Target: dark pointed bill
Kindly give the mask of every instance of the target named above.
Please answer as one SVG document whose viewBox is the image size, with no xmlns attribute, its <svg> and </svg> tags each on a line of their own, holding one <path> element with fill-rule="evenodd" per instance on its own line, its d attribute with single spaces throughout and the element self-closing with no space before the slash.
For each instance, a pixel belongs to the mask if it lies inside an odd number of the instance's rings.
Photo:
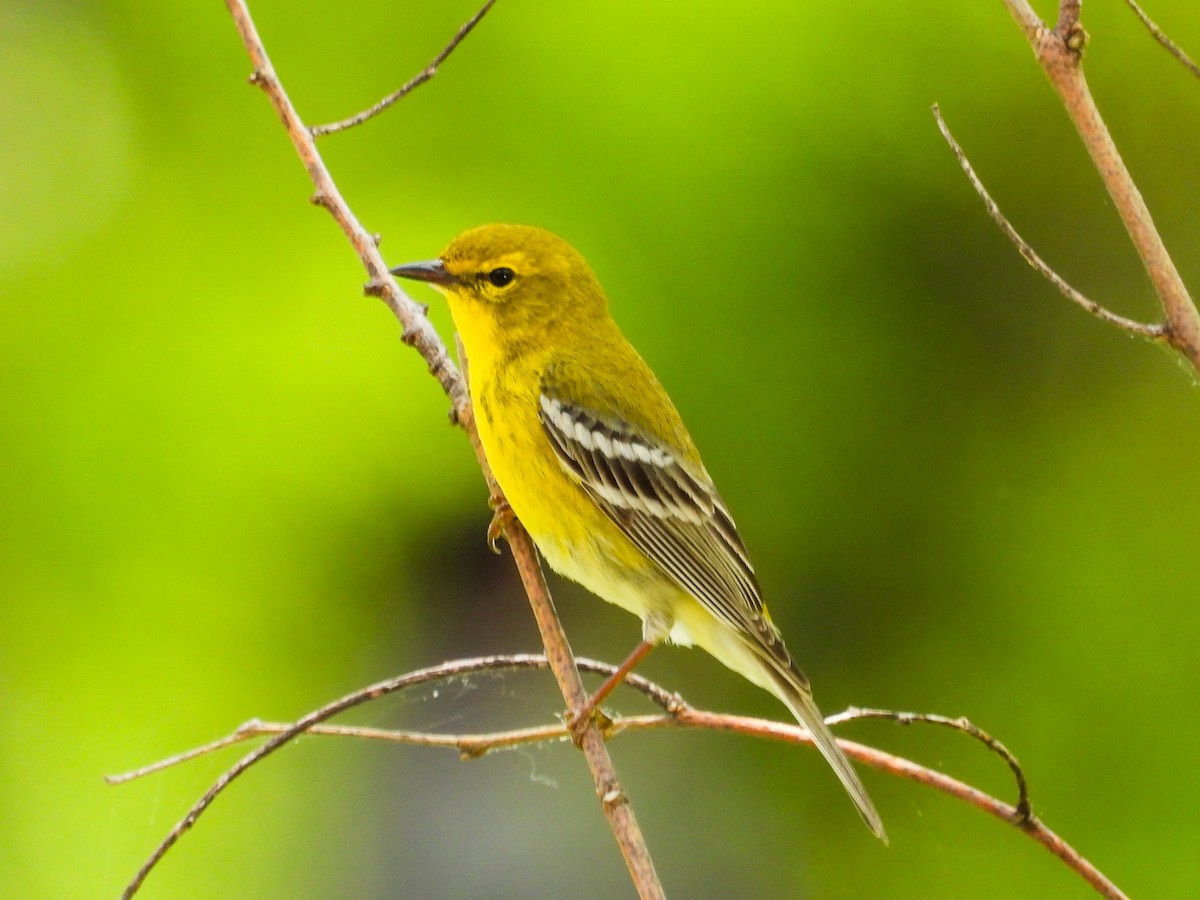
<svg viewBox="0 0 1200 900">
<path fill-rule="evenodd" d="M 442 261 L 438 259 L 428 261 L 412 263 L 398 266 L 389 270 L 390 274 L 398 277 L 425 282 L 436 285 L 448 285 L 461 283 L 458 278 L 446 270 Z"/>
</svg>

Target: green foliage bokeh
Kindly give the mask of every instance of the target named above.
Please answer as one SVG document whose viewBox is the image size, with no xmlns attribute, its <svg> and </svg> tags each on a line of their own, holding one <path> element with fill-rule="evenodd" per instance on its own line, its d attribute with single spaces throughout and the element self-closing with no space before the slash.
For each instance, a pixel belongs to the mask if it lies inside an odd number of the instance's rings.
<svg viewBox="0 0 1200 900">
<path fill-rule="evenodd" d="M 965 4 L 550 4 L 502 0 L 434 80 L 380 119 L 320 144 L 342 191 L 394 263 L 433 256 L 458 230 L 494 219 L 542 224 L 573 241 L 601 275 L 618 318 L 673 394 L 738 520 L 775 615 L 830 713 L 851 704 L 964 714 L 1002 739 L 1026 765 L 1037 813 L 1134 896 L 1189 897 L 1200 880 L 1200 779 L 1195 776 L 1200 458 L 1196 381 L 1170 354 L 1124 337 L 1070 306 L 1024 264 L 985 216 L 937 133 L 928 109 L 936 100 L 1015 226 L 1076 286 L 1126 315 L 1155 319 L 1154 297 L 1081 146 L 1001 2 Z M 264 97 L 244 83 L 250 67 L 222 4 L 8 2 L 0 7 L 0 707 L 0 894 L 17 897 L 111 897 L 236 750 L 115 789 L 101 778 L 211 739 L 253 716 L 286 720 L 369 681 L 454 657 L 539 648 L 510 560 L 486 553 L 484 490 L 465 439 L 446 425 L 447 403 L 380 303 L 360 297 L 361 267 L 327 216 L 304 202 L 311 188 Z M 579 758 L 562 746 L 461 763 L 446 753 L 307 738 L 238 783 L 150 877 L 145 897 L 622 897 L 631 892 Z M 728 737 L 679 733 L 624 737 L 612 749 L 670 894 L 687 897 L 1088 897 L 1084 884 L 1015 831 L 921 787 L 866 773 L 893 842 L 877 846 L 815 754 Z M 1089 80 L 1186 280 L 1200 286 L 1196 218 L 1200 184 L 1200 88 L 1116 2 L 1085 5 Z M 285 85 L 309 123 L 335 119 L 367 105 L 421 69 L 474 8 L 469 4 L 255 2 L 251 8 Z M 543 722 L 558 710 L 548 678 L 514 677 L 459 685 L 363 710 L 357 721 L 434 730 Z M 961 737 L 870 723 L 844 733 L 962 775 L 1003 798 L 1013 794 L 1002 767 Z M 644 671 L 699 704 L 783 718 L 772 699 L 696 652 L 662 650 Z M 636 621 L 556 581 L 559 605 L 576 652 L 616 660 L 638 639 Z M 1161 0 L 1150 13 L 1185 47 L 1200 50 L 1193 0 Z M 447 340 L 449 317 L 434 297 L 421 295 Z"/>
</svg>

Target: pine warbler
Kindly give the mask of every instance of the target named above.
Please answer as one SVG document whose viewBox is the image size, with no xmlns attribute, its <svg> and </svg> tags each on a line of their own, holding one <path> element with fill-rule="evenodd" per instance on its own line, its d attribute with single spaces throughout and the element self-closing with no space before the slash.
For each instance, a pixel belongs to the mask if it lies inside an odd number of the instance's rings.
<svg viewBox="0 0 1200 900">
<path fill-rule="evenodd" d="M 551 568 L 643 619 L 643 641 L 622 670 L 628 671 L 648 648 L 665 641 L 702 647 L 729 668 L 778 697 L 809 732 L 875 835 L 887 839 L 873 802 L 822 719 L 807 680 L 789 654 L 762 601 L 755 573 L 729 512 L 718 493 L 681 418 L 659 382 L 610 317 L 606 295 L 583 257 L 562 239 L 538 228 L 498 224 L 471 229 L 453 240 L 438 260 L 395 267 L 393 275 L 428 282 L 446 297 L 469 360 L 469 385 L 480 439 L 500 488 Z"/>
</svg>

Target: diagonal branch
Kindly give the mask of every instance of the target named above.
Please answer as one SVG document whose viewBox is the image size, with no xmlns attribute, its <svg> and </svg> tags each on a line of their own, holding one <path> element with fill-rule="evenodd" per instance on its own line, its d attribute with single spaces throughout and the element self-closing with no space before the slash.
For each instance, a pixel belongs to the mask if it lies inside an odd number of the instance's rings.
<svg viewBox="0 0 1200 900">
<path fill-rule="evenodd" d="M 940 131 L 972 186 L 983 202 L 988 213 L 1003 233 L 1016 247 L 1023 258 L 1040 274 L 1048 280 L 1068 299 L 1103 321 L 1135 335 L 1158 341 L 1166 341 L 1166 331 L 1163 325 L 1147 325 L 1116 314 L 1085 296 L 1054 271 L 1020 235 L 1006 218 L 977 175 L 961 147 L 953 136 L 943 118 L 938 104 L 934 104 L 932 110 Z"/>
<path fill-rule="evenodd" d="M 314 138 L 354 127 L 377 115 L 401 99 L 416 88 L 432 79 L 437 73 L 440 66 L 457 47 L 491 8 L 497 0 L 487 0 L 481 8 L 460 28 L 452 39 L 434 59 L 431 63 L 397 90 L 367 109 L 345 119 L 336 122 L 310 127 L 309 132 Z"/>
<path fill-rule="evenodd" d="M 1185 356 L 1195 370 L 1200 371 L 1200 314 L 1162 240 L 1151 215 L 1102 118 L 1088 87 L 1082 68 L 1082 51 L 1088 37 L 1079 22 L 1080 0 L 1060 0 L 1058 26 L 1052 29 L 1041 20 L 1026 0 L 1004 0 L 1006 6 L 1031 45 L 1037 59 L 1060 98 L 1111 197 L 1134 246 L 1144 266 L 1165 313 L 1164 337 L 1167 343 Z"/>
<path fill-rule="evenodd" d="M 402 339 L 418 351 L 456 409 L 465 408 L 468 402 L 465 384 L 421 306 L 407 296 L 387 273 L 387 266 L 378 250 L 377 239 L 360 224 L 339 192 L 313 141 L 275 73 L 243 0 L 227 0 L 228 7 L 254 68 L 250 81 L 264 91 L 278 114 L 315 188 L 312 201 L 328 211 L 351 243 L 367 271 L 371 288 L 388 306 L 403 327 Z"/>
<path fill-rule="evenodd" d="M 244 0 L 225 1 L 254 68 L 252 81 L 266 92 L 315 187 L 314 200 L 332 215 L 354 247 L 369 276 L 367 290 L 383 299 L 403 326 L 402 339 L 418 351 L 452 403 L 452 417 L 468 434 L 493 497 L 499 495 L 476 432 L 466 385 L 420 305 L 408 298 L 388 273 L 374 237 L 362 227 L 340 194 L 317 150 L 312 134 L 305 126 L 276 75 Z M 658 898 L 664 895 L 634 812 L 621 788 L 616 771 L 597 725 L 589 723 L 580 742 L 605 816 L 641 898 Z M 569 708 L 580 708 L 586 695 L 569 646 L 539 567 L 532 543 L 519 523 L 510 519 L 505 532 L 530 600 L 554 673 Z M 436 61 L 440 62 L 457 44 L 456 40 Z M 491 7 L 487 3 L 474 21 Z"/>
<path fill-rule="evenodd" d="M 1200 67 L 1189 57 L 1187 53 L 1166 35 L 1155 22 L 1148 17 L 1135 0 L 1126 0 L 1127 4 L 1155 39 L 1173 56 L 1195 76 L 1200 78 Z"/>
</svg>

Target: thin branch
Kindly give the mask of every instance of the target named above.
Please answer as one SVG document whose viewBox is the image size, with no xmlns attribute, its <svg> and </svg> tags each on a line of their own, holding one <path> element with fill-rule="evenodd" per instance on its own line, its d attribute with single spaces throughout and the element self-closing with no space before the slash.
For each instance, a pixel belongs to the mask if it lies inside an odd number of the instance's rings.
<svg viewBox="0 0 1200 900">
<path fill-rule="evenodd" d="M 551 666 L 546 656 L 534 654 L 507 654 L 452 661 L 424 669 L 366 687 L 334 702 L 339 713 L 394 691 L 430 682 L 473 674 L 528 670 L 545 670 Z M 476 743 L 459 747 L 454 736 L 348 726 L 324 726 L 317 724 L 306 729 L 306 733 L 369 738 L 433 746 L 453 746 L 471 757 L 482 755 L 494 749 L 569 737 L 571 731 L 564 725 L 544 726 L 493 733 L 487 736 L 469 738 Z M 271 723 L 252 718 L 225 737 L 124 773 L 106 776 L 105 781 L 111 785 L 120 785 L 164 770 L 259 736 L 277 734 L 294 727 L 293 723 Z M 682 699 L 634 671 L 625 678 L 623 686 L 633 689 L 670 714 L 684 705 Z M 575 663 L 579 671 L 609 677 L 616 669 L 615 665 L 578 656 Z M 323 713 L 329 707 L 320 707 L 313 715 Z"/>
<path fill-rule="evenodd" d="M 318 725 L 306 729 L 305 735 L 357 738 L 424 747 L 455 749 L 464 760 L 476 759 L 494 752 L 570 739 L 570 730 L 563 724 L 538 726 L 478 734 L 448 734 L 347 725 Z M 115 786 L 148 776 L 237 744 L 260 737 L 280 734 L 291 729 L 295 723 L 275 722 L 252 719 L 242 724 L 231 734 L 211 742 L 124 773 L 106 776 L 105 782 Z"/>
<path fill-rule="evenodd" d="M 312 201 L 329 212 L 351 243 L 367 271 L 370 280 L 368 290 L 386 303 L 403 327 L 402 339 L 418 351 L 457 410 L 468 404 L 465 384 L 421 306 L 406 295 L 388 273 L 388 267 L 378 250 L 376 238 L 359 223 L 338 191 L 312 139 L 276 75 L 256 30 L 244 0 L 225 0 L 254 68 L 250 81 L 264 91 L 277 112 L 315 188 Z"/>
<path fill-rule="evenodd" d="M 952 718 L 935 714 L 892 711 L 888 710 L 851 708 L 840 714 L 827 718 L 827 724 L 832 724 L 863 719 L 887 719 L 902 725 L 920 723 L 931 724 L 959 731 L 980 742 L 992 752 L 1001 757 L 1012 772 L 1018 790 L 1018 801 L 1015 808 L 1022 820 L 1027 821 L 1033 817 L 1027 782 L 1023 770 L 1014 754 L 1001 742 L 964 717 Z"/>
<path fill-rule="evenodd" d="M 554 665 L 545 655 L 518 654 L 467 659 L 444 663 L 375 683 L 346 695 L 307 714 L 293 724 L 277 725 L 251 720 L 226 737 L 125 773 L 108 776 L 105 781 L 113 785 L 125 783 L 266 733 L 275 735 L 225 771 L 167 834 L 146 860 L 122 893 L 123 900 L 133 897 L 155 866 L 223 792 L 248 769 L 303 733 L 337 734 L 379 738 L 378 730 L 344 727 L 320 727 L 322 722 L 359 705 L 406 688 L 484 672 L 545 669 Z M 456 747 L 465 758 L 477 757 L 499 747 L 501 742 L 514 746 L 526 741 L 510 732 L 497 738 L 496 747 L 486 740 L 463 738 L 459 747 L 452 741 L 436 740 L 436 735 L 414 736 L 395 731 L 387 739 L 404 742 Z M 548 726 L 540 729 L 530 729 L 525 739 L 547 740 L 567 736 L 566 726 Z M 671 696 L 641 676 L 631 675 L 628 684 L 651 697 Z M 584 670 L 609 674 L 614 666 L 590 660 L 584 660 L 579 663 Z"/>
<path fill-rule="evenodd" d="M 1200 372 L 1200 314 L 1162 240 L 1151 215 L 1108 130 L 1090 93 L 1081 65 L 1082 50 L 1087 38 L 1078 20 L 1080 0 L 1060 0 L 1059 28 L 1051 29 L 1044 24 L 1026 0 L 1003 0 L 1030 44 L 1037 60 L 1050 79 L 1108 191 L 1144 266 L 1165 313 L 1164 338 Z"/>
<path fill-rule="evenodd" d="M 489 488 L 489 505 L 498 515 L 500 529 L 512 553 L 542 639 L 549 665 L 569 710 L 582 709 L 588 698 L 579 673 L 579 663 L 574 657 L 548 588 L 532 541 L 522 525 L 512 514 L 487 460 L 475 426 L 472 407 L 469 403 L 456 416 L 466 430 Z M 640 897 L 646 900 L 666 897 L 628 798 L 620 786 L 600 728 L 593 716 L 583 732 L 579 744 L 588 761 L 594 787 Z M 456 335 L 456 345 L 464 368 L 470 364 L 460 339 Z"/>
<path fill-rule="evenodd" d="M 319 724 L 332 716 L 389 693 L 422 684 L 479 673 L 550 668 L 550 662 L 541 655 L 488 656 L 445 663 L 372 685 L 312 712 L 295 724 L 247 722 L 227 737 L 124 774 L 109 777 L 110 784 L 122 783 L 266 733 L 275 736 L 222 775 L 167 840 L 176 839 L 238 775 L 302 732 L 307 734 L 356 737 L 454 749 L 463 759 L 475 759 L 492 752 L 531 744 L 569 740 L 570 730 L 564 723 L 480 734 L 442 734 Z M 881 710 L 852 709 L 826 719 L 832 725 L 863 718 L 889 719 L 901 724 L 928 723 L 966 732 L 1005 758 L 1015 775 L 1020 799 L 1013 807 L 957 779 L 898 756 L 845 739 L 837 741 L 847 755 L 882 772 L 923 784 L 971 805 L 1023 831 L 1054 854 L 1102 896 L 1114 900 L 1127 900 L 1126 895 L 1093 865 L 1031 813 L 1024 776 L 1014 756 L 1002 744 L 964 719 Z M 677 695 L 634 673 L 626 683 L 664 710 L 664 714 L 614 717 L 607 731 L 610 738 L 631 731 L 670 728 L 702 729 L 809 745 L 812 737 L 798 725 L 748 717 L 720 714 L 692 708 Z M 617 668 L 609 664 L 579 657 L 576 662 L 581 670 L 609 675 Z"/>
<path fill-rule="evenodd" d="M 1042 823 L 1036 816 L 1023 814 L 1020 810 L 952 777 L 883 751 L 840 738 L 838 744 L 847 756 L 887 774 L 905 778 L 933 788 L 963 801 L 1023 831 L 1045 847 L 1085 880 L 1097 893 L 1109 900 L 1128 900 L 1127 895 L 1080 853 Z M 809 742 L 807 734 L 793 725 L 708 713 L 689 709 L 677 713 L 676 718 L 684 725 L 800 743 Z"/>
<path fill-rule="evenodd" d="M 309 131 L 314 138 L 354 127 L 377 115 L 401 99 L 416 88 L 432 79 L 437 73 L 440 66 L 492 7 L 497 0 L 487 0 L 474 16 L 461 26 L 453 38 L 433 60 L 433 61 L 396 91 L 385 97 L 369 108 L 340 121 L 311 127 Z"/>
<path fill-rule="evenodd" d="M 618 841 L 623 857 L 642 898 L 666 898 L 627 796 L 620 785 L 606 747 L 605 739 L 593 716 L 580 739 L 580 746 L 589 760 L 594 788 Z M 546 649 L 549 663 L 570 710 L 581 709 L 587 701 L 587 695 L 552 600 L 529 535 L 516 519 L 509 518 L 505 528 L 505 537 L 512 551 Z"/>
<path fill-rule="evenodd" d="M 1127 4 L 1151 34 L 1161 45 L 1196 77 L 1200 79 L 1200 67 L 1176 44 L 1148 16 L 1134 0 L 1126 0 Z"/>
<path fill-rule="evenodd" d="M 1003 0 L 1027 38 L 1032 41 L 1036 35 L 1039 28 L 1044 28 L 1041 20 L 1026 0 Z"/>
<path fill-rule="evenodd" d="M 418 351 L 452 403 L 452 417 L 467 433 L 493 496 L 499 495 L 476 431 L 466 385 L 420 305 L 409 299 L 390 276 L 373 237 L 361 226 L 338 191 L 315 146 L 315 142 L 277 78 L 244 0 L 225 0 L 254 68 L 253 82 L 263 89 L 279 116 L 316 189 L 314 200 L 332 215 L 355 248 L 369 276 L 367 291 L 380 296 L 403 325 L 402 339 Z M 665 896 L 635 814 L 621 788 L 614 767 L 597 725 L 588 723 L 581 744 L 605 816 L 640 896 L 649 900 Z M 505 533 L 526 588 L 552 667 L 569 708 L 579 708 L 584 692 L 573 656 L 540 571 L 533 544 L 516 520 L 510 522 Z"/>
<path fill-rule="evenodd" d="M 1004 215 L 977 175 L 961 147 L 953 136 L 943 118 L 938 105 L 934 104 L 932 108 L 938 127 L 967 178 L 983 202 L 988 213 L 1003 233 L 1016 247 L 1021 256 L 1040 274 L 1048 280 L 1067 298 L 1101 320 L 1138 336 L 1161 342 L 1166 342 L 1166 330 L 1164 326 L 1144 324 L 1113 313 L 1081 293 L 1055 272 L 1019 234 Z"/>
<path fill-rule="evenodd" d="M 282 747 L 295 737 L 339 713 L 372 699 L 386 695 L 400 689 L 478 671 L 482 660 L 470 659 L 419 670 L 374 684 L 338 699 L 306 715 L 245 756 L 223 773 L 164 838 L 144 862 L 121 895 L 124 900 L 134 896 L 155 866 L 226 788 L 249 768 Z M 200 755 L 205 747 L 172 758 L 164 764 L 170 764 Z M 109 779 L 111 783 L 120 783 L 139 776 L 139 771 Z M 537 668 L 537 663 L 518 659 L 509 666 Z M 237 742 L 236 735 L 206 746 L 212 748 Z"/>
</svg>

